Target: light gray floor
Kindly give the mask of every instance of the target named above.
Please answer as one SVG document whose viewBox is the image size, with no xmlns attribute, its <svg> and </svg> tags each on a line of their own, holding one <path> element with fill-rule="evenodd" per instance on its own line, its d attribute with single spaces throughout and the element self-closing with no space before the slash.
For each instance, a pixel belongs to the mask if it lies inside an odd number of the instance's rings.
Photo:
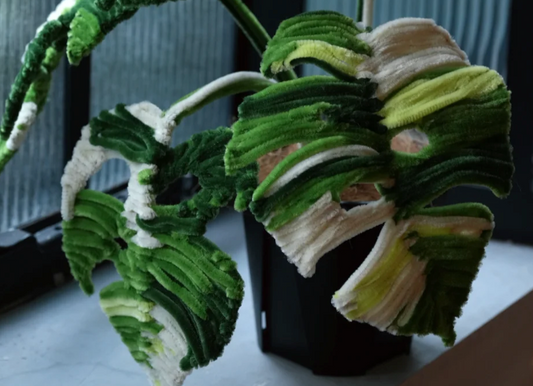
<svg viewBox="0 0 533 386">
<path fill-rule="evenodd" d="M 131 358 L 99 307 L 97 297 L 86 298 L 75 283 L 71 283 L 0 318 L 0 386 L 147 386 L 148 382 L 143 372 Z M 187 386 L 282 386 L 357 385 L 364 386 L 397 385 L 415 371 L 445 352 L 440 340 L 434 337 L 415 338 L 411 355 L 397 358 L 374 369 L 367 376 L 355 378 L 327 378 L 314 376 L 309 370 L 275 356 L 262 354 L 257 347 L 250 289 L 245 298 L 235 334 L 223 357 L 205 369 L 195 371 L 186 382 Z M 514 302 L 533 289 L 533 248 L 493 241 L 488 249 L 488 253 L 463 315 L 457 323 L 458 337 L 462 339 Z M 228 213 L 223 214 L 210 228 L 207 236 L 238 261 L 240 270 L 245 280 L 249 281 L 248 267 L 243 239 L 243 225 L 240 215 Z M 97 290 L 118 278 L 112 267 L 98 270 L 94 276 L 95 286 Z"/>
</svg>

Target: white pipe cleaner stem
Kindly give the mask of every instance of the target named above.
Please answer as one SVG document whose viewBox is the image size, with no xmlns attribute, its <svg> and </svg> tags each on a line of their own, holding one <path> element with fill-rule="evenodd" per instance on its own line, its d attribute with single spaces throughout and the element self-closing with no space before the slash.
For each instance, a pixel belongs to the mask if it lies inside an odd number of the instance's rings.
<svg viewBox="0 0 533 386">
<path fill-rule="evenodd" d="M 363 23 L 365 27 L 372 27 L 373 22 L 374 4 L 374 0 L 366 0 L 364 1 L 363 12 Z"/>
</svg>

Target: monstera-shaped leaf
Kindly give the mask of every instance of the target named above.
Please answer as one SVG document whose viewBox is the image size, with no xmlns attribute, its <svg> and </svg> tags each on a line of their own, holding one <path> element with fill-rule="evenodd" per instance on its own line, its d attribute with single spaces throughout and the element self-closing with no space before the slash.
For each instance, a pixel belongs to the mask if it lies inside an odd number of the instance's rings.
<svg viewBox="0 0 533 386">
<path fill-rule="evenodd" d="M 148 102 L 129 106 L 119 105 L 109 111 L 104 111 L 84 128 L 62 179 L 63 195 L 62 209 L 64 234 L 63 247 L 70 264 L 73 275 L 87 295 L 93 293 L 91 272 L 98 263 L 104 260 L 112 261 L 123 280 L 104 288 L 100 295 L 102 308 L 137 362 L 143 365 L 154 384 L 162 386 L 180 386 L 192 369 L 205 366 L 219 357 L 231 339 L 242 300 L 244 285 L 233 260 L 204 237 L 207 222 L 215 218 L 221 208 L 233 202 L 237 210 L 246 209 L 257 186 L 257 165 L 253 164 L 241 169 L 232 176 L 226 176 L 224 161 L 225 148 L 232 136 L 231 129 L 223 128 L 199 133 L 174 148 L 170 147 L 172 131 L 181 120 L 215 99 L 238 92 L 261 90 L 273 83 L 259 74 L 243 72 L 226 76 L 187 96 L 165 112 Z M 87 181 L 110 158 L 124 159 L 132 173 L 128 185 L 128 199 L 123 203 L 106 194 L 83 189 Z M 188 173 L 197 176 L 202 189 L 190 199 L 174 205 L 156 205 L 156 198 L 176 180 Z"/>
<path fill-rule="evenodd" d="M 300 143 L 301 147 L 281 162 L 254 192 L 250 209 L 273 236 L 288 258 L 305 277 L 311 276 L 320 258 L 338 245 L 373 227 L 385 223 L 373 252 L 333 298 L 333 304 L 347 319 L 367 322 L 383 330 L 404 334 L 438 334 L 448 345 L 455 341 L 454 324 L 466 300 L 493 229 L 492 215 L 486 207 L 473 204 L 427 209 L 432 201 L 452 187 L 463 184 L 477 184 L 489 187 L 499 198 L 509 194 L 514 169 L 509 141 L 510 119 L 510 96 L 500 75 L 488 68 L 470 65 L 465 54 L 446 31 L 428 19 L 399 19 L 372 30 L 363 30 L 347 17 L 331 12 L 316 12 L 304 14 L 283 22 L 264 55 L 262 70 L 266 76 L 272 76 L 302 63 L 317 64 L 335 76 L 313 76 L 274 85 L 246 99 L 239 109 L 239 121 L 233 125 L 233 138 L 228 145 L 225 157 L 227 173 L 232 174 L 269 152 L 290 144 Z M 374 183 L 382 196 L 380 200 L 345 211 L 340 207 L 340 193 L 355 183 Z M 428 137 L 429 145 L 415 155 L 391 150 L 391 140 L 402 131 L 414 129 Z"/>
<path fill-rule="evenodd" d="M 202 236 L 181 235 L 175 232 L 145 235 L 142 239 L 124 216 L 125 210 L 123 203 L 105 194 L 91 191 L 81 191 L 76 198 L 72 219 L 64 222 L 64 250 L 68 258 L 74 276 L 79 282 L 84 291 L 90 294 L 93 290 L 90 274 L 96 263 L 105 260 L 111 260 L 124 280 L 105 288 L 101 294 L 101 305 L 136 360 L 145 365 L 153 381 L 163 385 L 180 385 L 190 370 L 202 366 L 219 357 L 232 335 L 243 295 L 243 282 L 236 270 L 236 264 L 224 253 Z M 148 237 L 155 239 L 159 244 L 157 248 L 147 248 L 137 245 Z M 222 152 L 219 162 L 222 167 Z"/>
<path fill-rule="evenodd" d="M 134 359 L 145 365 L 153 380 L 163 385 L 174 385 L 182 382 L 188 371 L 200 366 L 204 366 L 221 355 L 233 332 L 243 294 L 243 282 L 236 270 L 236 264 L 213 244 L 201 236 L 182 236 L 176 233 L 171 235 L 158 234 L 152 235 L 164 245 L 156 249 L 141 248 L 132 241 L 133 231 L 126 226 L 126 220 L 121 214 L 124 210 L 123 203 L 105 194 L 92 191 L 83 191 L 78 194 L 74 208 L 74 217 L 69 221 L 64 222 L 64 250 L 68 258 L 73 274 L 87 294 L 93 292 L 90 274 L 96 263 L 106 259 L 112 261 L 125 281 L 113 283 L 100 293 L 102 308 L 130 350 Z M 121 238 L 127 246 L 124 250 L 116 240 Z"/>
</svg>

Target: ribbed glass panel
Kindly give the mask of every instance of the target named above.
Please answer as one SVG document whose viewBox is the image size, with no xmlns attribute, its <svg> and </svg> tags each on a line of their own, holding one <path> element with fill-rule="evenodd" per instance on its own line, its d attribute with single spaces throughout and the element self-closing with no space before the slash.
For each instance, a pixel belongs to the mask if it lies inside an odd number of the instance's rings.
<svg viewBox="0 0 533 386">
<path fill-rule="evenodd" d="M 55 74 L 49 102 L 33 127 L 21 148 L 0 176 L 0 232 L 59 210 L 61 198 L 60 180 L 63 167 L 63 126 L 64 68 L 62 64 Z M 35 36 L 35 31 L 46 19 L 49 13 L 53 11 L 59 0 L 25 0 L 21 1 L 3 0 L 0 5 L 0 115 L 3 115 L 5 101 L 8 96 L 11 85 L 21 67 L 21 59 L 26 45 Z"/>
<path fill-rule="evenodd" d="M 91 114 L 95 117 L 101 110 L 113 108 L 118 103 L 131 104 L 147 100 L 165 109 L 181 97 L 215 79 L 234 71 L 234 45 L 236 28 L 231 16 L 217 0 L 190 0 L 141 9 L 135 16 L 115 29 L 94 52 L 92 58 Z M 187 139 L 194 133 L 231 124 L 231 99 L 227 98 L 211 105 L 195 115 L 184 120 L 175 133 L 174 142 L 178 143 Z M 125 181 L 130 175 L 124 161 L 113 160 L 107 163 L 104 167 L 91 181 L 91 188 L 103 190 Z"/>
<path fill-rule="evenodd" d="M 507 70 L 509 17 L 511 0 L 375 0 L 374 27 L 391 20 L 402 17 L 422 17 L 435 19 L 437 23 L 449 31 L 463 50 L 467 53 L 472 64 L 484 65 L 496 70 L 506 78 Z M 334 10 L 355 18 L 357 0 L 307 0 L 307 10 Z M 307 75 L 323 73 L 315 67 L 306 66 L 303 72 Z"/>
</svg>

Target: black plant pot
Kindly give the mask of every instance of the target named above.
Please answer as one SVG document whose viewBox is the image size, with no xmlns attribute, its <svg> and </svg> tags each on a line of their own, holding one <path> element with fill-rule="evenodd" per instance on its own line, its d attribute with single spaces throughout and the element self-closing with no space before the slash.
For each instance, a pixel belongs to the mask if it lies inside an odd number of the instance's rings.
<svg viewBox="0 0 533 386">
<path fill-rule="evenodd" d="M 410 353 L 411 337 L 394 336 L 380 331 L 370 325 L 347 321 L 331 304 L 331 297 L 345 282 L 364 260 L 375 244 L 380 228 L 368 231 L 353 240 L 346 242 L 324 256 L 319 263 L 315 274 L 310 280 L 300 276 L 295 266 L 289 263 L 275 241 L 264 229 L 263 225 L 255 221 L 253 215 L 247 212 L 244 219 L 259 346 L 263 352 L 271 352 L 311 369 L 316 375 L 343 376 L 363 375 L 369 369 L 395 356 Z M 343 204 L 346 210 L 358 204 Z"/>
</svg>

